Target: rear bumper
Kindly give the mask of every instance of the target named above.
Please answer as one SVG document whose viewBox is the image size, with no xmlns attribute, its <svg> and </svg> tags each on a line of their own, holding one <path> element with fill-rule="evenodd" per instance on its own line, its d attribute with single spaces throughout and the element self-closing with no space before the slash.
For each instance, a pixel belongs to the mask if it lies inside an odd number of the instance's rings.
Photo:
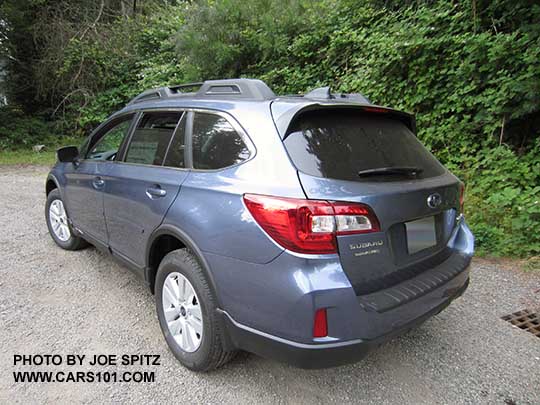
<svg viewBox="0 0 540 405">
<path fill-rule="evenodd" d="M 387 334 L 371 340 L 358 339 L 344 342 L 313 344 L 304 344 L 288 340 L 262 332 L 236 322 L 227 313 L 222 312 L 223 320 L 230 342 L 234 348 L 245 350 L 263 357 L 280 361 L 302 368 L 327 368 L 352 363 L 362 359 L 369 351 L 394 337 L 402 334 L 419 325 L 448 306 L 453 300 L 463 294 L 469 285 L 468 270 L 465 280 L 459 288 L 453 290 L 453 295 L 448 297 L 448 299 L 412 321 L 403 325 Z"/>
</svg>

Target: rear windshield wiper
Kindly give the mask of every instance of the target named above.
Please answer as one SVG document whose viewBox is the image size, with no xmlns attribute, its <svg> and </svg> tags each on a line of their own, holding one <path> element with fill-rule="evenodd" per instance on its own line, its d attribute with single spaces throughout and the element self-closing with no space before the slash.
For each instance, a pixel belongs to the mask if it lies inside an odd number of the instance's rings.
<svg viewBox="0 0 540 405">
<path fill-rule="evenodd" d="M 393 174 L 401 175 L 416 176 L 424 170 L 422 168 L 414 167 L 382 167 L 380 168 L 368 169 L 359 171 L 358 174 L 361 177 L 365 177 L 379 175 L 395 175 Z"/>
</svg>

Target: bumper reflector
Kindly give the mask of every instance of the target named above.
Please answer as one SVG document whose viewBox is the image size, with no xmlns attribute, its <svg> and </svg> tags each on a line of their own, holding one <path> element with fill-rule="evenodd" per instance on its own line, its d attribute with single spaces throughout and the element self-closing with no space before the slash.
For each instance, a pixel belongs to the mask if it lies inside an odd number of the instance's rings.
<svg viewBox="0 0 540 405">
<path fill-rule="evenodd" d="M 327 317 L 327 313 L 326 308 L 316 310 L 314 321 L 313 336 L 315 338 L 319 338 L 328 336 Z"/>
</svg>

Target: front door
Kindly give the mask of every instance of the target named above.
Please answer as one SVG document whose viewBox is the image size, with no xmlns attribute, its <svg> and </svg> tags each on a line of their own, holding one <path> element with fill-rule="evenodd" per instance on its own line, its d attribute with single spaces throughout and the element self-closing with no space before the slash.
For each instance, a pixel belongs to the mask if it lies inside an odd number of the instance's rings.
<svg viewBox="0 0 540 405">
<path fill-rule="evenodd" d="M 161 223 L 168 209 L 175 199 L 189 171 L 184 168 L 184 135 L 185 119 L 182 111 L 142 112 L 142 114 L 127 146 L 123 161 L 113 164 L 105 177 L 104 200 L 104 208 L 109 236 L 109 245 L 114 253 L 123 257 L 139 267 L 143 267 L 145 262 L 145 250 L 148 239 L 152 233 Z"/>
<path fill-rule="evenodd" d="M 90 238 L 106 244 L 108 239 L 103 206 L 103 193 L 106 174 L 115 160 L 121 145 L 129 129 L 134 114 L 130 114 L 113 120 L 91 136 L 86 148 L 81 149 L 81 159 L 66 170 L 66 181 L 65 196 L 68 213 L 75 227 Z"/>
</svg>

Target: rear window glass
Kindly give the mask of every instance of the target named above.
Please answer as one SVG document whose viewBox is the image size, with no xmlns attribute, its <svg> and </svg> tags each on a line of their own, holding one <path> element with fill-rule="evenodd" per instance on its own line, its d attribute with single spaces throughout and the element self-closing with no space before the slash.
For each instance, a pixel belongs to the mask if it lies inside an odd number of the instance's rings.
<svg viewBox="0 0 540 405">
<path fill-rule="evenodd" d="M 133 163 L 151 165 L 162 165 L 170 141 L 183 112 L 152 112 L 144 114 L 132 136 L 125 160 L 126 162 Z"/>
<path fill-rule="evenodd" d="M 437 176 L 443 174 L 445 169 L 436 159 L 418 140 L 405 124 L 388 116 L 352 111 L 318 110 L 302 114 L 293 122 L 287 133 L 284 144 L 293 162 L 300 171 L 318 177 L 355 181 L 394 181 L 413 178 L 424 178 Z"/>
</svg>

